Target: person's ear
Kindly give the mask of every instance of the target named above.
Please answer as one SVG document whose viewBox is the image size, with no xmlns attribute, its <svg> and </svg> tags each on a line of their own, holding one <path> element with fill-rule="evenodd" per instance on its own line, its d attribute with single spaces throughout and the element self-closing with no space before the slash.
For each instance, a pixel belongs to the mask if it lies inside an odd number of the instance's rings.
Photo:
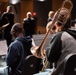
<svg viewBox="0 0 76 75">
<path fill-rule="evenodd" d="M 15 31 L 13 31 L 9 32 L 13 35 L 15 35 Z"/>
</svg>

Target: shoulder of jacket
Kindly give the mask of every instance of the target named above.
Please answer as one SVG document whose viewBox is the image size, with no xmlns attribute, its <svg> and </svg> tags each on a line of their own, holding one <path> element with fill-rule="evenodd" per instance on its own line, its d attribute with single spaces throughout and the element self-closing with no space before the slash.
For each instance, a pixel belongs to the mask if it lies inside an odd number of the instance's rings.
<svg viewBox="0 0 76 75">
<path fill-rule="evenodd" d="M 27 19 L 28 18 L 24 18 L 23 21 L 26 21 Z"/>
<path fill-rule="evenodd" d="M 63 34 L 65 32 L 62 31 L 57 33 L 54 35 L 58 35 L 58 36 Z"/>
<path fill-rule="evenodd" d="M 7 12 L 2 13 L 5 14 L 7 14 Z"/>
<path fill-rule="evenodd" d="M 31 20 L 34 20 L 34 18 L 31 18 Z"/>
<path fill-rule="evenodd" d="M 14 14 L 12 11 L 11 14 Z"/>
</svg>

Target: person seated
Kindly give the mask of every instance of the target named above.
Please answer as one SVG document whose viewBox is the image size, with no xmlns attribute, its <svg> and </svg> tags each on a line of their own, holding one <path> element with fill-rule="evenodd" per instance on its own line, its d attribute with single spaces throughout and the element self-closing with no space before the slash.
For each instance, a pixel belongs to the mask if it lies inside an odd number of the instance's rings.
<svg viewBox="0 0 76 75">
<path fill-rule="evenodd" d="M 23 28 L 21 24 L 20 23 L 16 23 L 12 26 L 11 30 L 11 34 L 14 41 L 9 45 L 8 50 L 6 57 L 6 63 L 9 68 L 9 75 L 21 75 L 22 69 L 23 61 L 26 56 L 31 55 L 30 49 L 32 46 L 32 40 L 30 36 L 25 37 L 23 33 Z"/>
<path fill-rule="evenodd" d="M 58 18 L 55 23 L 55 25 L 57 29 L 57 30 L 50 43 L 46 50 L 46 54 L 47 60 L 51 63 L 49 64 L 54 63 L 55 63 L 55 68 L 57 68 L 66 56 L 72 53 L 76 53 L 76 31 L 75 30 L 71 30 L 71 21 L 70 14 L 67 13 L 69 12 L 66 8 L 62 8 L 59 14 L 58 13 Z"/>
<path fill-rule="evenodd" d="M 52 20 L 54 14 L 54 11 L 49 11 L 48 16 L 47 22 L 53 21 Z"/>
<path fill-rule="evenodd" d="M 45 57 L 46 61 L 44 62 L 44 67 L 46 68 L 42 69 L 44 70 L 48 68 L 46 67 L 45 66 L 49 64 L 45 64 L 48 62 L 49 62 L 51 66 L 52 65 L 53 65 L 52 72 L 50 69 L 50 74 L 48 75 L 56 75 L 54 74 L 57 70 L 57 69 L 63 61 L 67 55 L 71 54 L 72 53 L 76 53 L 76 31 L 75 30 L 71 30 L 71 21 L 70 14 L 69 12 L 68 14 L 69 10 L 65 8 L 62 8 L 60 11 L 59 10 L 56 12 L 56 13 L 53 19 L 55 20 L 53 20 L 50 22 L 49 23 L 47 33 L 49 29 L 50 27 L 51 29 L 49 30 L 53 29 L 52 28 L 52 26 L 56 26 L 55 33 L 52 37 L 51 41 L 49 45 L 46 49 L 47 50 L 43 50 L 45 51 L 38 53 L 40 52 L 38 52 L 37 57 L 39 57 L 38 55 L 41 54 L 40 56 L 44 59 Z M 60 12 L 59 13 L 58 15 L 57 13 L 58 11 Z M 49 35 L 52 35 L 50 34 L 53 32 L 49 31 L 50 32 L 51 32 Z M 62 70 L 63 70 L 63 68 L 59 69 Z M 57 19 L 54 18 L 56 18 L 57 15 Z M 58 75 L 60 74 L 55 74 Z"/>
</svg>

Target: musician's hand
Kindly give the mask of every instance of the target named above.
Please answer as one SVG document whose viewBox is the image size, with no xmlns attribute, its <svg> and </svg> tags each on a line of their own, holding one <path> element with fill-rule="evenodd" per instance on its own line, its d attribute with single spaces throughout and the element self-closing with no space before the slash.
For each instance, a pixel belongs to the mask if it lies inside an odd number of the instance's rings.
<svg viewBox="0 0 76 75">
<path fill-rule="evenodd" d="M 52 23 L 52 21 L 51 21 L 47 24 L 46 29 L 46 31 L 47 33 Z"/>
</svg>

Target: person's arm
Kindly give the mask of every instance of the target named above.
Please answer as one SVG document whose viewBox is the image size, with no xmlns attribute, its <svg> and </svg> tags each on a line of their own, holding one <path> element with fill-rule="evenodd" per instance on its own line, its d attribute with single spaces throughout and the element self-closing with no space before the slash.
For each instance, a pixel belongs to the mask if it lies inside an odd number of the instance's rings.
<svg viewBox="0 0 76 75">
<path fill-rule="evenodd" d="M 25 31 L 27 30 L 27 28 L 26 17 L 25 19 L 24 17 L 22 24 L 23 23 L 24 32 Z M 25 32 L 25 33 L 26 33 L 27 32 Z"/>
<path fill-rule="evenodd" d="M 6 12 L 4 12 L 1 16 L 2 25 L 6 24 L 7 22 Z"/>
<path fill-rule="evenodd" d="M 15 66 L 15 64 L 17 60 L 18 54 L 17 55 L 17 50 L 15 48 L 11 47 L 9 47 L 8 50 L 7 57 L 6 55 L 6 60 L 7 66 L 12 67 L 14 68 Z"/>
<path fill-rule="evenodd" d="M 47 33 L 52 23 L 52 21 L 51 21 L 49 22 L 48 22 L 46 27 L 46 31 Z"/>
</svg>

